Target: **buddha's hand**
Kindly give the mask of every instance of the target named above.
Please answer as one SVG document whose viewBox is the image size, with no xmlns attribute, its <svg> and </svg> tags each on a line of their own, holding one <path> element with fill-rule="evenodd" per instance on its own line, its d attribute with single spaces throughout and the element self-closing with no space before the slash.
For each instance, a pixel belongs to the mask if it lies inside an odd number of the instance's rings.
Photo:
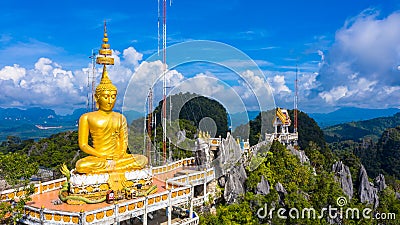
<svg viewBox="0 0 400 225">
<path fill-rule="evenodd" d="M 112 170 L 115 169 L 116 165 L 116 161 L 114 160 L 107 160 L 108 164 L 108 168 Z"/>
</svg>

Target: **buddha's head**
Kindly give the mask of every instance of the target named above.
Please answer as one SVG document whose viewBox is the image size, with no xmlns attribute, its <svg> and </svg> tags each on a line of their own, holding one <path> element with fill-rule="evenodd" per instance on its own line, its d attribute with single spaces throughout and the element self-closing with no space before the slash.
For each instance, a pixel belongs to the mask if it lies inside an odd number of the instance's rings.
<svg viewBox="0 0 400 225">
<path fill-rule="evenodd" d="M 117 93 L 117 89 L 112 83 L 108 76 L 108 73 L 105 66 L 103 68 L 103 72 L 102 77 L 100 83 L 96 88 L 95 95 L 96 105 L 99 110 L 105 111 L 107 112 L 112 110 L 115 104 L 116 100 Z"/>
</svg>

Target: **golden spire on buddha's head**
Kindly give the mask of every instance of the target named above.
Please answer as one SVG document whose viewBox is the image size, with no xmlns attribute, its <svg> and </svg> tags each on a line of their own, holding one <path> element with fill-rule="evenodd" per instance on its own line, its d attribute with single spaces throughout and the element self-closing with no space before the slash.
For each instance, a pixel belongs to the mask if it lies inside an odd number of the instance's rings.
<svg viewBox="0 0 400 225">
<path fill-rule="evenodd" d="M 96 88 L 96 92 L 95 90 L 96 95 L 98 95 L 103 91 L 117 91 L 117 90 L 116 86 L 113 85 L 111 80 L 109 79 L 107 70 L 105 64 L 103 67 L 103 71 L 100 83 Z"/>
<path fill-rule="evenodd" d="M 112 54 L 112 50 L 110 48 L 110 44 L 108 44 L 108 38 L 106 26 L 106 21 L 104 21 L 104 36 L 102 40 L 103 42 L 99 51 L 99 54 L 96 59 L 96 63 L 99 64 L 103 65 L 103 71 L 100 83 L 96 88 L 96 95 L 97 95 L 102 91 L 108 90 L 109 91 L 117 91 L 117 89 L 112 83 L 108 76 L 106 65 L 114 65 L 114 58 L 109 56 L 113 55 Z"/>
</svg>

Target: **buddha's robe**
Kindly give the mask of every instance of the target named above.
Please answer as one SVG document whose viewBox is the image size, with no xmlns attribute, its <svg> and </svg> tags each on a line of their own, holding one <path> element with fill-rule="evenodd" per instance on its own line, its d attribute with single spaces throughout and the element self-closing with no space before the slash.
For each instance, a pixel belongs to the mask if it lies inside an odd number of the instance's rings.
<svg viewBox="0 0 400 225">
<path fill-rule="evenodd" d="M 147 163 L 147 156 L 130 154 L 126 153 L 128 142 L 128 132 L 126 119 L 121 113 L 112 112 L 107 115 L 101 114 L 97 111 L 82 115 L 79 122 L 79 139 L 81 150 L 91 155 L 77 161 L 76 166 L 76 171 L 79 173 L 90 173 L 119 172 L 138 169 L 142 169 Z M 93 147 L 88 145 L 88 131 L 89 131 L 93 141 Z"/>
</svg>

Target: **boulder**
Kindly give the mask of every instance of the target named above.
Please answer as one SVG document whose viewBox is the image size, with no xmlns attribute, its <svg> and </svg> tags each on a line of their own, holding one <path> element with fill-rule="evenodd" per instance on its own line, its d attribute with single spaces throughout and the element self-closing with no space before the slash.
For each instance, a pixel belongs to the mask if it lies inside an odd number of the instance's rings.
<svg viewBox="0 0 400 225">
<path fill-rule="evenodd" d="M 367 173 L 363 165 L 362 164 L 359 172 L 358 183 L 359 184 L 358 191 L 359 196 L 362 203 L 367 203 L 373 205 L 374 209 L 378 207 L 379 203 L 379 198 L 377 194 L 378 193 L 378 189 L 374 187 L 374 185 L 373 184 L 369 182 Z"/>
<path fill-rule="evenodd" d="M 342 161 L 340 161 L 335 163 L 334 163 L 332 167 L 332 172 L 334 173 L 335 177 L 335 181 L 339 182 L 341 187 L 343 191 L 348 197 L 350 200 L 353 196 L 353 188 L 352 177 L 350 172 L 349 167 L 343 164 Z"/>
</svg>

